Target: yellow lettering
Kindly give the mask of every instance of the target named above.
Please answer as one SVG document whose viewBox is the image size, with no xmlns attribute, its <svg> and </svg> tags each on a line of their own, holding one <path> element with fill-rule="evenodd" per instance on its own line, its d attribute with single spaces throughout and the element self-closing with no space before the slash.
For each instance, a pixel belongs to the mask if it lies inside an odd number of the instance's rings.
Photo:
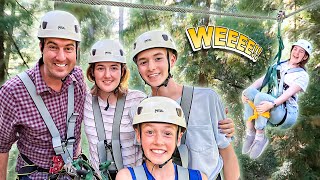
<svg viewBox="0 0 320 180">
<path fill-rule="evenodd" d="M 237 39 L 238 41 L 239 34 L 238 32 L 233 30 L 229 30 L 228 35 L 227 43 L 227 47 L 229 47 L 235 49 L 237 44 Z"/>
<path fill-rule="evenodd" d="M 198 27 L 198 29 L 196 32 L 195 28 L 188 28 L 186 31 L 189 41 L 194 51 L 200 50 L 203 43 L 204 48 L 203 46 L 204 49 L 210 48 L 211 44 L 212 37 L 214 26 L 208 26 L 207 30 L 206 28 L 202 26 L 203 27 Z"/>
<path fill-rule="evenodd" d="M 215 29 L 215 33 L 214 46 L 226 46 L 226 38 L 227 30 L 229 29 L 222 27 L 216 27 Z"/>
<path fill-rule="evenodd" d="M 251 55 L 255 52 L 253 51 L 255 46 L 254 47 L 255 43 L 255 42 L 250 39 L 249 38 L 247 46 L 245 50 L 245 53 L 249 55 L 249 56 L 253 56 Z"/>
<path fill-rule="evenodd" d="M 248 37 L 242 34 L 240 34 L 239 40 L 237 45 L 237 49 L 240 51 L 244 52 L 245 51 L 245 47 L 246 47 L 248 41 Z"/>
</svg>

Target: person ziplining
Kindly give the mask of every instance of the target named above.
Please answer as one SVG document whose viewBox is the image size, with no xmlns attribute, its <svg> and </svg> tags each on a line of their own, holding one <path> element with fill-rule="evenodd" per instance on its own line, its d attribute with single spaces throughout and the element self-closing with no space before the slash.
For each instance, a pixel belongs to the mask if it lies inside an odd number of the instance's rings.
<svg viewBox="0 0 320 180">
<path fill-rule="evenodd" d="M 306 70 L 305 66 L 309 59 L 312 51 L 312 45 L 308 40 L 300 39 L 291 46 L 290 57 L 288 60 L 281 60 L 281 54 L 284 47 L 280 33 L 281 27 L 281 23 L 284 17 L 284 13 L 280 12 L 278 16 L 279 21 L 278 30 L 279 50 L 274 59 L 278 61 L 268 68 L 267 73 L 256 81 L 242 92 L 242 101 L 244 104 L 244 118 L 246 121 L 246 133 L 243 144 L 242 151 L 243 154 L 248 154 L 250 158 L 255 159 L 259 157 L 265 150 L 269 142 L 268 138 L 265 135 L 265 128 L 269 122 L 273 126 L 284 129 L 292 127 L 296 122 L 298 115 L 298 94 L 306 91 L 309 81 L 309 76 Z M 268 89 L 266 93 L 260 91 L 267 85 Z"/>
</svg>

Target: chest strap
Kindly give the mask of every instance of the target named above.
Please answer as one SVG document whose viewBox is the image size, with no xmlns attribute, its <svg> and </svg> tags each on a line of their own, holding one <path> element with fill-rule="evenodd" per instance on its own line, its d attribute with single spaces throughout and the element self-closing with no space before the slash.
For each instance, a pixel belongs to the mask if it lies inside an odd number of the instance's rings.
<svg viewBox="0 0 320 180">
<path fill-rule="evenodd" d="M 35 86 L 33 82 L 25 71 L 17 75 L 21 80 L 25 86 L 30 96 L 34 102 L 47 127 L 52 137 L 52 144 L 56 155 L 61 155 L 63 159 L 65 164 L 72 162 L 73 158 L 73 146 L 75 141 L 74 134 L 75 125 L 76 119 L 79 114 L 74 111 L 74 83 L 70 84 L 68 88 L 68 102 L 67 125 L 67 133 L 66 140 L 62 141 L 60 134 L 41 96 L 37 94 Z"/>
<path fill-rule="evenodd" d="M 98 137 L 98 142 L 97 147 L 100 163 L 104 163 L 108 160 L 112 162 L 114 162 L 109 166 L 109 170 L 119 170 L 123 168 L 123 163 L 121 150 L 120 139 L 120 126 L 124 109 L 126 96 L 124 95 L 117 99 L 116 107 L 113 122 L 112 131 L 111 144 L 111 148 L 106 148 L 106 146 L 110 146 L 105 143 L 106 138 L 104 125 L 102 115 L 97 96 L 92 96 L 92 104 L 94 116 L 94 120 L 96 124 L 96 126 Z"/>
</svg>

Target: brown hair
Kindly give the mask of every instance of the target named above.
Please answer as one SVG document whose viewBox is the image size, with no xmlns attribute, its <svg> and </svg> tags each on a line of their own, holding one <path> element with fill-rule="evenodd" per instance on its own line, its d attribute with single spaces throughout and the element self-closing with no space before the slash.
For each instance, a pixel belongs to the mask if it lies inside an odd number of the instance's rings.
<svg viewBox="0 0 320 180">
<path fill-rule="evenodd" d="M 116 89 L 114 91 L 115 94 L 119 92 L 119 94 L 120 96 L 126 94 L 128 90 L 128 83 L 130 75 L 130 72 L 126 64 L 122 63 L 121 64 L 121 76 L 120 83 Z M 95 78 L 94 78 L 93 74 L 95 66 L 95 63 L 89 64 L 89 67 L 87 68 L 86 75 L 89 81 L 95 83 Z M 95 84 L 94 85 L 91 89 L 91 94 L 93 95 L 97 95 L 98 93 L 99 87 Z"/>
</svg>

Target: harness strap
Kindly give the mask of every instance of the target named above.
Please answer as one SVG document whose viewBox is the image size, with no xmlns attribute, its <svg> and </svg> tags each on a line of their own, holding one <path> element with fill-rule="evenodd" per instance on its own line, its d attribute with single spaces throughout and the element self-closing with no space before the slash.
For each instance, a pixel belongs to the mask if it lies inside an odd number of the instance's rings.
<svg viewBox="0 0 320 180">
<path fill-rule="evenodd" d="M 20 157 L 28 164 L 24 166 L 23 166 L 19 169 L 17 173 L 18 178 L 19 180 L 21 176 L 29 175 L 35 172 L 42 172 L 49 173 L 49 169 L 45 169 L 40 167 L 36 165 L 29 159 L 28 158 L 28 157 L 23 154 L 20 153 Z"/>
<path fill-rule="evenodd" d="M 146 173 L 143 166 L 136 166 L 138 167 L 134 167 L 133 170 L 137 180 L 148 180 L 147 177 Z M 178 165 L 177 164 L 178 180 L 189 180 L 189 170 L 186 168 L 182 167 Z"/>
<path fill-rule="evenodd" d="M 180 104 L 185 116 L 186 123 L 188 126 L 189 117 L 192 103 L 194 87 L 192 86 L 183 86 L 182 96 Z M 181 140 L 181 144 L 185 144 L 186 136 L 186 132 L 185 132 Z"/>
<path fill-rule="evenodd" d="M 285 71 L 280 75 L 279 89 L 278 96 L 280 96 L 283 92 L 285 84 L 286 85 L 288 86 L 288 85 L 284 83 L 284 78 L 286 74 L 294 73 L 297 72 L 304 71 L 304 69 L 300 67 L 296 67 L 298 68 L 292 68 Z"/>
<path fill-rule="evenodd" d="M 178 165 L 177 166 L 178 176 L 178 180 L 189 180 L 189 172 L 187 168 L 184 168 Z"/>
<path fill-rule="evenodd" d="M 119 170 L 123 168 L 123 163 L 121 150 L 120 139 L 120 126 L 124 109 L 126 96 L 124 95 L 119 98 L 118 96 L 114 118 L 112 130 L 112 142 L 111 140 L 112 145 L 112 149 L 114 153 L 113 152 L 113 157 L 115 162 L 116 168 Z"/>
<path fill-rule="evenodd" d="M 69 138 L 66 143 L 67 144 L 67 148 L 66 150 L 66 145 L 63 143 L 62 145 L 61 137 L 59 132 L 41 96 L 37 94 L 35 86 L 33 82 L 30 78 L 28 74 L 25 72 L 21 72 L 23 73 L 18 74 L 18 76 L 21 80 L 25 86 L 30 96 L 34 102 L 47 127 L 52 137 L 52 142 L 55 153 L 62 156 L 65 163 L 66 164 L 72 161 L 73 157 L 73 151 L 74 135 L 75 117 L 72 117 L 77 115 L 77 113 L 71 113 L 73 114 L 70 119 L 68 125 L 67 125 L 67 129 L 69 129 Z M 74 88 L 74 84 L 72 83 L 68 88 L 68 109 L 69 107 L 70 109 L 69 104 L 70 103 L 74 104 L 74 99 L 70 99 L 75 97 L 69 94 L 73 94 Z M 72 111 L 70 110 L 71 112 L 75 109 L 73 107 Z M 68 127 L 70 125 L 72 127 Z M 72 149 L 72 151 L 68 150 Z M 70 131 L 73 130 L 73 132 Z M 68 112 L 69 114 L 69 109 Z"/>
<path fill-rule="evenodd" d="M 194 87 L 192 86 L 183 86 L 183 88 L 181 100 L 180 104 L 185 116 L 186 123 L 188 126 L 189 117 L 192 103 Z M 186 132 L 185 132 L 182 137 L 180 146 L 177 148 L 173 155 L 173 159 L 176 164 L 181 165 L 185 168 L 189 167 L 188 166 L 188 148 L 185 143 L 186 139 Z"/>
<path fill-rule="evenodd" d="M 259 115 L 259 113 L 258 113 L 254 104 L 252 101 L 248 101 L 249 106 L 253 109 L 254 112 L 253 115 L 248 118 L 248 121 L 251 121 L 257 119 Z M 270 118 L 270 112 L 265 112 L 261 114 L 260 115 L 266 118 Z"/>
<path fill-rule="evenodd" d="M 135 174 L 137 180 L 148 180 L 147 177 L 146 173 L 143 167 L 144 166 L 136 166 L 138 167 L 134 167 L 133 170 Z"/>
<path fill-rule="evenodd" d="M 100 163 L 103 163 L 109 160 L 113 162 L 114 160 L 115 164 L 112 163 L 110 166 L 102 166 L 105 167 L 109 167 L 110 170 L 118 170 L 123 168 L 123 163 L 121 151 L 120 138 L 120 127 L 123 111 L 124 109 L 126 96 L 124 94 L 122 97 L 118 97 L 113 121 L 111 146 L 112 150 L 106 150 L 106 146 L 110 146 L 105 143 L 106 138 L 104 125 L 102 115 L 97 96 L 93 96 L 92 99 L 92 103 L 94 116 L 94 120 L 96 124 L 96 126 L 98 137 L 99 142 L 98 142 L 97 146 Z"/>
<path fill-rule="evenodd" d="M 66 159 L 71 156 L 71 160 L 69 161 L 70 163 L 73 159 L 73 154 L 74 156 L 73 149 L 73 145 L 75 142 L 74 131 L 75 133 L 76 120 L 79 115 L 79 113 L 75 112 L 74 109 L 74 84 L 72 83 L 73 84 L 68 87 L 68 101 L 67 120 L 67 135 L 66 144 L 67 152 L 70 154 L 64 153 L 62 156 L 65 162 L 66 162 L 65 158 Z"/>
</svg>

